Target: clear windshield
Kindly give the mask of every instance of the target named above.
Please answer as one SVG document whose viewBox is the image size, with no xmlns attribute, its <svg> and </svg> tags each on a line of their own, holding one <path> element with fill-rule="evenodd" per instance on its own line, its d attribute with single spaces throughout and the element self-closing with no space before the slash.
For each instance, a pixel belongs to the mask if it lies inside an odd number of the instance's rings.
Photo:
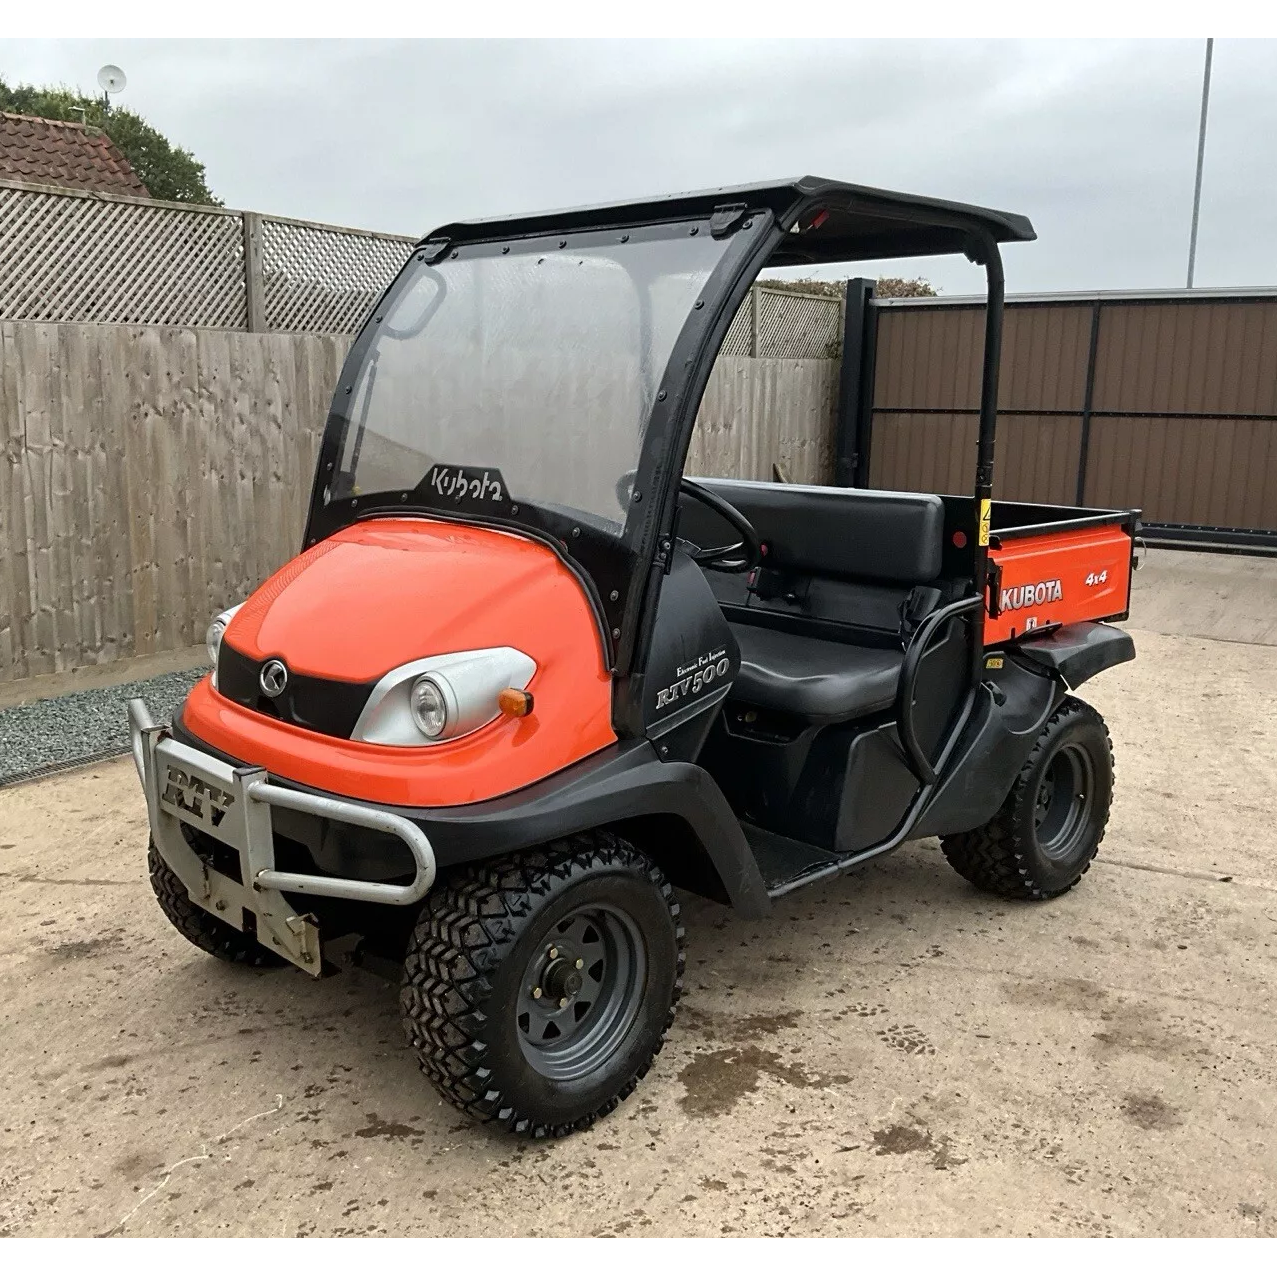
<svg viewBox="0 0 1277 1277">
<path fill-rule="evenodd" d="M 557 239 L 464 247 L 431 266 L 415 259 L 393 293 L 355 383 L 329 501 L 377 493 L 413 493 L 412 504 L 444 504 L 434 491 L 457 466 L 501 478 L 510 501 L 583 512 L 602 528 L 619 533 L 625 517 L 627 476 L 637 467 L 642 434 L 671 349 L 704 283 L 727 247 L 702 225 L 683 224 L 570 238 L 566 248 Z"/>
</svg>

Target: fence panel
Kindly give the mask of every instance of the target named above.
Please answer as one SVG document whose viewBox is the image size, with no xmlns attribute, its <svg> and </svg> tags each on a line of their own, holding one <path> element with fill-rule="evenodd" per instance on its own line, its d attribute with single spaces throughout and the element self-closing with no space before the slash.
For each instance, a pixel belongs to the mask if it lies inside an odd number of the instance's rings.
<svg viewBox="0 0 1277 1277">
<path fill-rule="evenodd" d="M 198 644 L 212 614 L 245 595 L 299 548 L 315 453 L 348 337 L 253 334 L 211 329 L 0 323 L 0 653 L 0 681 Z"/>
<path fill-rule="evenodd" d="M 1006 499 L 1139 507 L 1153 536 L 1240 544 L 1277 543 L 1277 297 L 1269 290 L 1228 294 L 1190 293 L 1046 297 L 1008 302 L 999 389 L 996 496 Z M 972 484 L 984 307 L 966 301 L 878 304 L 871 308 L 877 337 L 868 482 L 881 487 L 966 492 Z"/>
<path fill-rule="evenodd" d="M 290 332 L 354 332 L 362 323 L 370 307 L 407 260 L 415 241 L 406 237 L 372 236 L 365 233 L 282 219 L 262 217 L 262 262 L 266 329 Z"/>
<path fill-rule="evenodd" d="M 350 333 L 358 329 L 372 304 L 406 260 L 414 239 L 235 211 L 0 182 L 0 319 Z M 260 293 L 260 314 L 253 313 Z"/>
<path fill-rule="evenodd" d="M 194 326 L 243 327 L 246 319 L 241 219 L 234 212 L 0 184 L 0 318 L 133 324 L 178 324 Z"/>
<path fill-rule="evenodd" d="M 0 326 L 0 682 L 197 644 L 212 615 L 246 595 L 299 549 L 318 444 L 349 337 L 342 335 L 252 333 L 229 330 L 2 322 Z M 688 463 L 689 472 L 770 479 L 776 463 L 791 481 L 830 481 L 839 366 L 834 360 L 782 360 L 724 356 L 715 368 L 702 405 Z"/>
<path fill-rule="evenodd" d="M 843 299 L 823 292 L 792 288 L 780 289 L 764 282 L 754 284 L 733 319 L 720 352 L 720 357 L 747 356 L 809 360 L 837 358 L 843 329 Z"/>
<path fill-rule="evenodd" d="M 685 468 L 688 475 L 773 480 L 773 466 L 778 464 L 789 482 L 824 484 L 832 480 L 834 424 L 838 392 L 838 362 L 831 360 L 778 360 L 723 356 L 718 359 L 700 406 Z"/>
</svg>

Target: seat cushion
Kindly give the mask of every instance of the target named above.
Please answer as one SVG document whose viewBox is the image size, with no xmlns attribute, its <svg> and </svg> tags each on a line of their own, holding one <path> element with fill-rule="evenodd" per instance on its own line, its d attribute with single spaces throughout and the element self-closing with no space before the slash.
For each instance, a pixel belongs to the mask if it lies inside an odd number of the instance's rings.
<svg viewBox="0 0 1277 1277">
<path fill-rule="evenodd" d="M 769 549 L 768 565 L 802 574 L 907 585 L 931 583 L 943 570 L 944 502 L 934 494 L 702 478 L 695 481 L 736 507 L 752 524 Z M 735 540 L 720 517 L 689 497 L 681 501 L 680 534 L 704 546 Z"/>
<path fill-rule="evenodd" d="M 785 711 L 820 722 L 845 721 L 890 707 L 894 701 L 903 658 L 901 651 L 860 647 L 743 624 L 731 624 L 741 652 L 741 666 L 732 693 L 734 697 L 765 708 Z"/>
</svg>

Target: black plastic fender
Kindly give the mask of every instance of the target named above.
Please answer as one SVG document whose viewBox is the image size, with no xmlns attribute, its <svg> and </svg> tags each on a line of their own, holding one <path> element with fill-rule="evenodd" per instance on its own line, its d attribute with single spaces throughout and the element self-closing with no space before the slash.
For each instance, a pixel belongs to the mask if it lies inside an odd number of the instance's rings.
<svg viewBox="0 0 1277 1277">
<path fill-rule="evenodd" d="M 686 761 L 663 761 L 649 741 L 620 744 L 541 782 L 507 796 L 462 807 L 402 811 L 422 827 L 433 843 L 440 866 L 482 859 L 501 853 L 539 844 L 583 830 L 653 817 L 675 817 L 685 822 L 716 871 L 731 905 L 746 917 L 763 917 L 770 911 L 770 900 L 757 863 L 736 817 L 716 782 L 705 769 Z M 662 853 L 675 848 L 645 847 L 676 885 L 682 885 L 679 860 Z M 678 859 L 690 849 L 678 848 Z"/>
<path fill-rule="evenodd" d="M 1062 627 L 1041 637 L 1027 639 L 1013 646 L 1009 651 L 1039 667 L 1059 675 L 1070 689 L 1078 687 L 1105 669 L 1134 659 L 1136 652 L 1133 639 L 1128 633 L 1106 624 L 1095 622 L 1084 622 Z"/>
<path fill-rule="evenodd" d="M 659 821 L 663 836 L 643 846 L 675 885 L 700 891 L 705 881 L 699 856 L 710 861 L 729 903 L 745 917 L 764 917 L 772 908 L 765 884 L 739 822 L 716 782 L 705 769 L 686 761 L 663 761 L 651 741 L 621 741 L 543 780 L 504 796 L 464 805 L 433 808 L 383 807 L 418 824 L 431 840 L 439 868 L 488 859 L 601 826 L 627 824 L 635 830 L 645 821 Z M 288 835 L 312 849 L 334 846 L 318 818 L 304 817 L 289 822 Z M 366 840 L 358 836 L 344 841 L 351 864 L 323 863 L 324 872 L 368 877 L 359 871 Z M 403 867 L 385 860 L 408 852 L 392 839 L 388 848 L 378 850 L 382 876 L 392 877 Z M 173 736 L 232 762 L 239 762 L 213 750 L 175 722 Z M 700 847 L 671 836 L 671 820 L 681 823 Z M 273 775 L 272 782 L 287 788 L 320 792 Z"/>
<path fill-rule="evenodd" d="M 909 837 L 913 838 L 962 832 L 982 826 L 996 814 L 1049 717 L 1067 693 L 1104 670 L 1135 658 L 1135 645 L 1130 635 L 1107 624 L 1088 622 L 1066 626 L 985 655 L 985 682 L 979 690 L 977 705 L 950 764 Z"/>
<path fill-rule="evenodd" d="M 931 797 L 908 835 L 910 839 L 961 832 L 979 827 L 996 814 L 1035 743 L 1044 724 L 1066 693 L 1058 676 L 1023 665 L 997 654 L 986 657 L 986 680 L 977 690 L 977 697 L 969 721 Z"/>
</svg>

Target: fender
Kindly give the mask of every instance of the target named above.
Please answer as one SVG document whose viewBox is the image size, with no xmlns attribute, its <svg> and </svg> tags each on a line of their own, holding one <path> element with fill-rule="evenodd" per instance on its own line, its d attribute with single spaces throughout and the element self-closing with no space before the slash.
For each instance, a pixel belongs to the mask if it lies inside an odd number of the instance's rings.
<svg viewBox="0 0 1277 1277">
<path fill-rule="evenodd" d="M 1104 670 L 1134 659 L 1136 652 L 1133 638 L 1127 633 L 1105 623 L 1083 622 L 1062 627 L 1041 637 L 1029 638 L 1008 649 L 1037 667 L 1058 675 L 1070 689 L 1074 689 Z"/>
<path fill-rule="evenodd" d="M 501 797 L 458 806 L 422 808 L 383 806 L 378 807 L 414 822 L 430 837 L 440 869 L 531 847 L 599 826 L 637 824 L 654 817 L 682 821 L 692 839 L 660 840 L 645 848 L 675 885 L 699 891 L 696 858 L 701 852 L 716 872 L 728 901 L 743 917 L 760 918 L 770 913 L 771 903 L 761 873 L 739 823 L 713 777 L 695 763 L 661 760 L 651 741 L 620 741 L 541 781 Z M 373 862 L 363 853 L 351 863 L 328 862 L 335 849 L 315 818 L 292 818 L 285 833 L 307 845 L 325 872 L 367 877 Z M 234 763 L 238 762 L 197 738 L 178 721 L 170 729 L 177 739 Z M 393 877 L 405 869 L 400 864 L 381 862 L 377 877 Z M 281 787 L 320 793 L 298 783 L 272 778 Z"/>
<path fill-rule="evenodd" d="M 1086 622 L 1063 627 L 1049 634 L 986 653 L 985 676 L 976 709 L 933 796 L 909 835 L 911 839 L 966 831 L 981 826 L 997 813 L 1047 720 L 1069 691 L 1105 669 L 1135 658 L 1135 647 L 1130 635 L 1106 624 Z"/>
</svg>

